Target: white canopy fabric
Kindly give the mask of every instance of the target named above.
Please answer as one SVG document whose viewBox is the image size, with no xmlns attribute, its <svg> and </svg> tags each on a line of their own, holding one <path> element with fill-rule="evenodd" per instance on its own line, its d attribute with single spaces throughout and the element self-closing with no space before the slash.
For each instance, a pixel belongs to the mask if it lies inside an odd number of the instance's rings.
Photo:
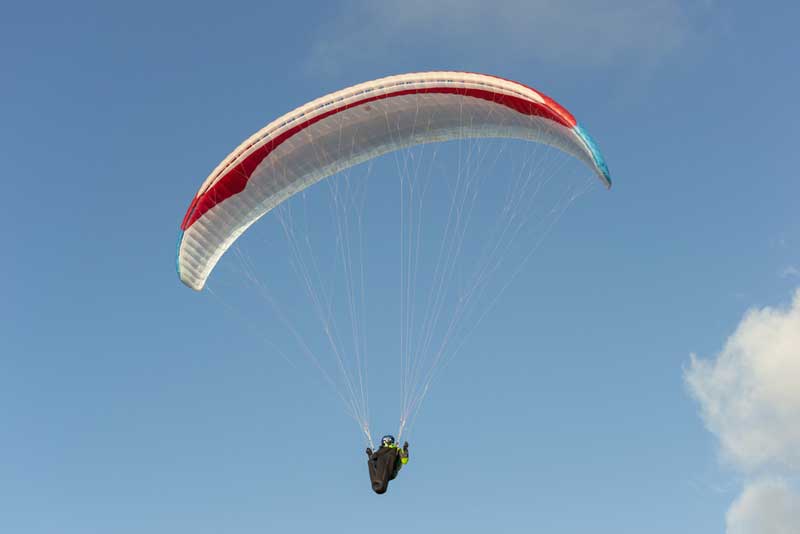
<svg viewBox="0 0 800 534">
<path fill-rule="evenodd" d="M 548 97 L 523 84 L 488 75 L 458 72 L 428 72 L 392 76 L 360 84 L 317 99 L 277 119 L 249 138 L 220 163 L 200 187 L 183 220 L 177 262 L 180 279 L 192 289 L 201 290 L 220 257 L 250 225 L 292 195 L 333 174 L 380 155 L 414 145 L 465 138 L 517 138 L 551 145 L 583 161 L 608 188 L 611 184 L 608 169 L 597 146 L 566 109 Z"/>
</svg>

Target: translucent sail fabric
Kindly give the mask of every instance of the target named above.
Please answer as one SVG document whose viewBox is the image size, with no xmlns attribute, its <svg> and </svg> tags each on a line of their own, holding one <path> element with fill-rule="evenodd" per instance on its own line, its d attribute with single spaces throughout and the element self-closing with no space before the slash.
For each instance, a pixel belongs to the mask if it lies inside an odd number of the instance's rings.
<svg viewBox="0 0 800 534">
<path fill-rule="evenodd" d="M 220 257 L 248 227 L 286 199 L 328 176 L 386 153 L 420 144 L 468 138 L 516 138 L 551 145 L 583 161 L 608 188 L 611 184 L 608 169 L 597 146 L 567 110 L 550 98 L 523 84 L 488 75 L 458 72 L 428 72 L 392 76 L 360 84 L 317 99 L 279 118 L 249 138 L 219 164 L 202 185 L 192 201 L 181 225 L 182 233 L 178 248 L 177 268 L 181 281 L 194 290 L 201 290 Z"/>
</svg>

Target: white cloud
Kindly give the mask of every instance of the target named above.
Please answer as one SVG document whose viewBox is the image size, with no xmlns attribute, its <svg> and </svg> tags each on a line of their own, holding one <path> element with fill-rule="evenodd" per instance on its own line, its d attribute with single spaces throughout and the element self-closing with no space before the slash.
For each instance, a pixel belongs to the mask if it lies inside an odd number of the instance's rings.
<svg viewBox="0 0 800 534">
<path fill-rule="evenodd" d="M 725 457 L 745 473 L 771 469 L 800 472 L 800 359 L 800 291 L 798 291 L 791 306 L 786 309 L 768 308 L 750 310 L 727 341 L 722 352 L 714 360 L 702 360 L 693 355 L 685 376 L 691 391 L 700 403 L 702 416 L 707 426 L 720 440 Z"/>
<path fill-rule="evenodd" d="M 338 20 L 331 21 L 331 30 L 317 36 L 309 63 L 312 68 L 329 70 L 350 61 L 378 61 L 411 51 L 420 53 L 426 50 L 471 56 L 510 59 L 535 59 L 563 63 L 604 65 L 622 58 L 637 56 L 651 61 L 681 46 L 693 32 L 688 4 L 707 11 L 708 4 L 682 2 L 678 0 L 619 0 L 612 2 L 593 0 L 575 0 L 568 2 L 549 0 L 412 0 L 401 2 L 373 0 L 351 0 L 345 3 Z"/>
<path fill-rule="evenodd" d="M 800 534 L 800 497 L 787 481 L 800 474 L 800 343 L 800 289 L 787 308 L 767 307 L 748 311 L 715 359 L 704 360 L 692 355 L 690 365 L 685 372 L 685 380 L 692 394 L 700 403 L 701 413 L 706 425 L 719 439 L 724 457 L 749 480 L 742 494 L 731 506 L 726 517 L 728 534 Z"/>
<path fill-rule="evenodd" d="M 798 534 L 800 530 L 800 497 L 786 482 L 779 480 L 763 480 L 749 485 L 732 505 L 726 515 L 726 534 Z"/>
</svg>

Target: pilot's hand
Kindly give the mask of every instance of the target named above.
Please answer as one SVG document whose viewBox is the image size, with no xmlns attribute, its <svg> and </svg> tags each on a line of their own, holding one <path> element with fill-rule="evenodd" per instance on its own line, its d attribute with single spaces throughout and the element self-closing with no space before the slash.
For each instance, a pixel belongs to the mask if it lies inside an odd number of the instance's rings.
<svg viewBox="0 0 800 534">
<path fill-rule="evenodd" d="M 406 441 L 405 443 L 404 441 L 403 450 L 407 452 L 409 447 L 409 443 Z"/>
</svg>

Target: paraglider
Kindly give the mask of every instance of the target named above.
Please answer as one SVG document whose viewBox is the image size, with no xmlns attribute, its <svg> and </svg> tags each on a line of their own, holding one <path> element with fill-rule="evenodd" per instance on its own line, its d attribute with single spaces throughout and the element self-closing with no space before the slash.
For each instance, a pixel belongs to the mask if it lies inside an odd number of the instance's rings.
<svg viewBox="0 0 800 534">
<path fill-rule="evenodd" d="M 424 72 L 392 76 L 359 84 L 316 99 L 276 119 L 241 144 L 212 171 L 192 199 L 182 221 L 176 266 L 180 280 L 193 290 L 201 291 L 221 257 L 251 225 L 298 193 L 331 176 L 383 155 L 426 144 L 474 139 L 514 139 L 532 142 L 581 161 L 604 186 L 611 188 L 610 172 L 597 145 L 569 111 L 547 96 L 523 84 L 494 76 L 462 72 Z M 475 269 L 475 282 L 468 284 L 453 275 L 470 218 L 460 214 L 484 193 L 471 189 L 469 178 L 461 188 L 453 187 L 450 213 L 456 213 L 454 226 L 443 222 L 444 236 L 457 244 L 441 248 L 431 287 L 422 292 L 430 296 L 417 342 L 409 342 L 415 333 L 413 291 L 400 291 L 401 325 L 401 409 L 399 438 L 407 431 L 439 367 L 464 344 L 457 326 L 487 287 L 485 283 L 502 263 L 502 255 L 528 218 L 541 187 L 530 185 L 541 163 L 538 158 L 507 193 L 508 201 L 500 212 L 495 239 L 480 258 L 489 258 Z M 345 387 L 340 396 L 371 445 L 366 389 L 366 343 L 361 343 L 363 311 L 355 308 L 363 301 L 363 285 L 359 300 L 354 297 L 353 268 L 345 266 L 346 285 L 357 372 L 352 372 L 342 359 L 345 351 L 336 346 L 333 293 L 326 289 L 321 298 L 315 294 L 311 275 L 300 257 L 296 264 L 334 354 Z M 386 435 L 377 450 L 367 449 L 369 473 L 373 491 L 382 495 L 409 459 L 407 442 L 400 448 L 392 435 Z M 408 288 L 409 273 L 421 263 L 413 255 L 419 250 L 420 234 L 401 219 L 400 236 L 414 236 L 416 246 L 402 247 L 401 280 Z M 577 196 L 571 193 L 541 218 L 551 225 L 563 210 Z M 456 305 L 440 335 L 435 330 L 449 297 Z M 503 180 L 487 180 L 488 197 L 502 197 Z M 443 286 L 452 280 L 461 281 L 460 292 L 451 298 Z M 334 241 L 340 245 L 347 239 L 340 227 Z M 513 270 L 518 273 L 530 253 L 526 253 Z M 297 239 L 291 231 L 286 231 L 288 239 Z M 352 211 L 353 205 L 345 203 L 344 210 Z M 428 356 L 429 367 L 420 364 Z M 554 174 L 541 181 L 546 184 Z"/>
<path fill-rule="evenodd" d="M 370 478 L 373 491 L 378 494 L 384 494 L 388 489 L 389 481 L 394 480 L 402 467 L 409 462 L 408 442 L 405 442 L 401 449 L 395 442 L 395 438 L 391 435 L 387 435 L 382 438 L 380 448 L 373 452 L 372 448 L 367 448 L 368 464 Z"/>
</svg>

